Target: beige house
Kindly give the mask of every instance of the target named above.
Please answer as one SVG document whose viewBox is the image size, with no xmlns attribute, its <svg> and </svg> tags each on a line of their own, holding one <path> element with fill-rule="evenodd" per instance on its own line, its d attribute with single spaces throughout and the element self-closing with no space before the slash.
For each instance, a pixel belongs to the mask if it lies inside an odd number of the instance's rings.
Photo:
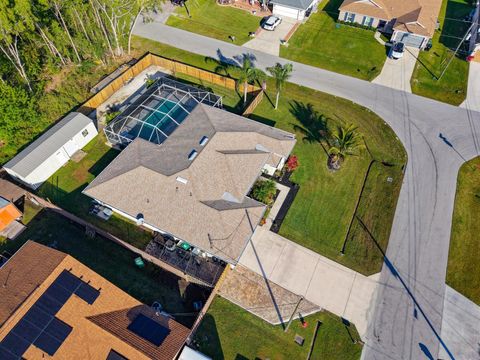
<svg viewBox="0 0 480 360">
<path fill-rule="evenodd" d="M 371 26 L 377 28 L 381 31 L 392 35 L 391 39 L 394 41 L 401 41 L 407 46 L 419 48 L 424 48 L 429 39 L 433 37 L 434 32 L 437 27 L 437 18 L 442 4 L 441 0 L 345 0 L 340 7 L 339 20 L 349 22 L 353 22 L 367 26 Z"/>
<path fill-rule="evenodd" d="M 256 122 L 216 107 L 197 102 L 191 95 L 194 89 L 184 93 L 179 90 L 169 90 L 165 87 L 147 99 L 148 103 L 162 95 L 169 99 L 174 95 L 183 99 L 184 106 L 191 106 L 185 118 L 176 117 L 179 124 L 172 132 L 164 130 L 169 136 L 161 144 L 142 138 L 141 133 L 90 183 L 83 193 L 116 212 L 150 229 L 186 242 L 209 255 L 213 255 L 231 263 L 236 263 L 266 209 L 265 205 L 247 196 L 254 183 L 262 173 L 273 174 L 277 169 L 281 169 L 295 144 L 295 136 L 291 133 Z M 172 102 L 170 108 L 175 109 L 181 105 Z"/>
</svg>

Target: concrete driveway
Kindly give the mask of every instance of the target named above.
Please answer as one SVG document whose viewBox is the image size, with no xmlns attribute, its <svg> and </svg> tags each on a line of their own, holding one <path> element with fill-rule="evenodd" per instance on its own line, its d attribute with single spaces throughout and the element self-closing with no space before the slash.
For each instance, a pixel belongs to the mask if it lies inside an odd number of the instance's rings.
<svg viewBox="0 0 480 360">
<path fill-rule="evenodd" d="M 278 56 L 280 51 L 280 41 L 286 38 L 287 35 L 297 22 L 296 20 L 290 18 L 284 17 L 280 25 L 273 31 L 261 30 L 254 39 L 249 41 L 242 46 L 256 50 L 273 55 Z"/>
<path fill-rule="evenodd" d="M 387 58 L 381 72 L 372 82 L 378 84 L 410 93 L 412 93 L 411 89 L 410 82 L 420 49 L 406 48 L 404 55 L 401 59 L 396 60 L 389 58 Z"/>
<path fill-rule="evenodd" d="M 239 263 L 276 284 L 296 294 L 301 295 L 307 300 L 329 311 L 350 321 L 355 324 L 360 335 L 364 340 L 367 330 L 368 319 L 373 308 L 373 300 L 379 274 L 369 277 L 364 276 L 270 231 L 264 226 L 256 229 L 252 238 L 241 257 Z"/>
</svg>

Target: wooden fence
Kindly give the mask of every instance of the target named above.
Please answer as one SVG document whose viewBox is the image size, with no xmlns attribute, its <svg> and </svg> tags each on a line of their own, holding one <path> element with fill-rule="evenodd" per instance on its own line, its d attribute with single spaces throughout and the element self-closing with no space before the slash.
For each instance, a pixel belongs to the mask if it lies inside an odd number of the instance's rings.
<svg viewBox="0 0 480 360">
<path fill-rule="evenodd" d="M 254 98 L 242 114 L 242 116 L 247 117 L 251 115 L 257 106 L 262 100 L 263 99 L 264 91 L 262 90 L 257 90 L 257 93 Z"/>
<path fill-rule="evenodd" d="M 148 67 L 152 65 L 159 66 L 169 71 L 174 75 L 179 73 L 191 76 L 201 80 L 209 82 L 232 90 L 236 89 L 236 83 L 234 79 L 211 72 L 167 58 L 162 57 L 151 53 L 147 53 L 136 63 L 127 69 L 101 90 L 90 98 L 80 107 L 78 111 L 86 115 L 90 114 L 94 110 L 133 78 L 137 76 Z M 248 84 L 248 92 L 254 92 L 261 89 L 257 86 Z M 243 92 L 243 85 L 240 85 L 240 92 Z"/>
</svg>

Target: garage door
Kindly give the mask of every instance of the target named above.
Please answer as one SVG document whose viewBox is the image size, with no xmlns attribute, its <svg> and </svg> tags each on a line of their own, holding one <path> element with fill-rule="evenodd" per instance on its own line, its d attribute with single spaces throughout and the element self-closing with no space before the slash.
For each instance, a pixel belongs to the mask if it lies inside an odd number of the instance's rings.
<svg viewBox="0 0 480 360">
<path fill-rule="evenodd" d="M 292 18 L 297 19 L 298 17 L 299 10 L 295 9 L 294 9 L 280 5 L 274 4 L 273 9 L 273 13 L 274 15 L 278 15 L 280 17 L 288 17 Z"/>
<path fill-rule="evenodd" d="M 420 48 L 424 40 L 424 37 L 416 35 L 409 33 L 399 33 L 396 37 L 396 41 L 400 41 L 404 43 L 407 46 L 411 47 Z"/>
</svg>

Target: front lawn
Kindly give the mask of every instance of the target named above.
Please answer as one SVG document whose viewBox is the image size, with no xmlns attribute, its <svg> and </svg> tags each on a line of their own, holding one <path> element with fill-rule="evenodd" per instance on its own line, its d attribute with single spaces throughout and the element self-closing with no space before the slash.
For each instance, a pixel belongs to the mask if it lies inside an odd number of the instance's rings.
<svg viewBox="0 0 480 360">
<path fill-rule="evenodd" d="M 289 83 L 283 92 L 278 110 L 274 110 L 268 99 L 264 99 L 254 112 L 253 119 L 296 133 L 298 142 L 292 153 L 298 156 L 300 166 L 294 173 L 291 180 L 299 184 L 300 189 L 280 229 L 280 234 L 294 241 L 355 270 L 368 275 L 380 271 L 384 258 L 378 246 L 385 252 L 387 246 L 397 200 L 403 176 L 402 167 L 406 161 L 405 151 L 392 130 L 385 122 L 372 112 L 349 101 Z M 304 134 L 296 127 L 302 127 L 315 132 L 314 126 L 306 126 L 310 117 L 322 115 L 328 118 L 328 127 L 333 128 L 340 124 L 353 124 L 358 127 L 358 132 L 363 135 L 369 151 L 363 150 L 357 155 L 347 156 L 340 170 L 335 172 L 327 169 L 327 155 L 320 142 L 303 140 Z M 360 201 L 359 199 L 370 162 L 374 159 L 378 161 L 373 164 L 368 177 Z M 345 255 L 340 254 L 346 238 Z M 357 217 L 366 225 L 368 231 L 358 222 Z M 269 91 L 269 97 L 273 99 L 273 91 Z M 384 166 L 382 161 L 394 166 Z M 350 224 L 353 220 L 352 226 L 349 233 Z"/>
<path fill-rule="evenodd" d="M 432 40 L 434 46 L 428 51 L 421 51 L 411 79 L 411 85 L 413 93 L 455 105 L 459 105 L 465 100 L 467 89 L 469 64 L 464 60 L 466 55 L 464 46 L 461 47 L 458 56 L 453 55 L 454 50 L 459 44 L 470 24 L 461 20 L 473 9 L 467 0 L 444 0 L 442 6 L 439 17 L 440 27 L 436 32 Z M 442 78 L 437 80 L 452 57 L 454 57 Z"/>
<path fill-rule="evenodd" d="M 186 2 L 191 17 L 188 16 L 185 7 L 178 7 L 167 21 L 167 25 L 221 40 L 231 42 L 229 36 L 235 36 L 234 44 L 240 45 L 250 40 L 249 36 L 249 32 L 255 32 L 259 26 L 261 18 L 250 14 L 246 11 L 227 6 L 218 5 L 215 0 L 195 0 Z"/>
<path fill-rule="evenodd" d="M 44 210 L 30 221 L 26 230 L 16 240 L 8 242 L 8 251 L 13 254 L 26 240 L 32 240 L 47 245 L 53 245 L 59 250 L 72 256 L 132 296 L 148 305 L 156 301 L 160 302 L 168 313 L 191 313 L 193 310 L 192 301 L 205 301 L 208 295 L 208 291 L 193 284 L 189 284 L 171 273 L 163 270 L 154 265 L 147 263 L 145 268 L 140 269 L 133 263 L 137 255 L 111 241 L 99 237 L 91 238 L 85 235 L 85 229 L 52 212 Z M 196 316 L 177 316 L 176 319 L 186 325 L 191 326 Z"/>
<path fill-rule="evenodd" d="M 195 342 L 199 344 L 200 351 L 215 359 L 264 359 L 268 358 L 277 360 L 286 359 L 306 359 L 308 354 L 315 330 L 317 321 L 321 321 L 312 354 L 311 359 L 348 360 L 359 359 L 362 351 L 362 345 L 353 343 L 352 339 L 359 340 L 358 333 L 353 325 L 346 327 L 340 318 L 324 311 L 313 315 L 308 316 L 304 319 L 308 324 L 307 328 L 302 328 L 300 320 L 294 320 L 286 334 L 281 325 L 273 326 L 221 297 L 217 296 L 205 316 L 195 336 Z M 297 334 L 305 338 L 304 346 L 299 346 L 294 342 L 294 338 Z"/>
<path fill-rule="evenodd" d="M 478 259 L 480 258 L 480 223 L 479 219 L 480 209 L 480 156 L 463 165 L 459 171 L 453 218 L 446 281 L 447 284 L 480 306 L 480 263 Z"/>
<path fill-rule="evenodd" d="M 374 39 L 374 32 L 345 25 L 336 24 L 338 9 L 343 0 L 329 0 L 321 11 L 311 15 L 307 22 L 301 25 L 289 41 L 287 46 L 281 46 L 280 55 L 285 58 L 339 73 L 367 80 L 372 80 L 380 73 L 386 58 L 386 48 Z"/>
</svg>

